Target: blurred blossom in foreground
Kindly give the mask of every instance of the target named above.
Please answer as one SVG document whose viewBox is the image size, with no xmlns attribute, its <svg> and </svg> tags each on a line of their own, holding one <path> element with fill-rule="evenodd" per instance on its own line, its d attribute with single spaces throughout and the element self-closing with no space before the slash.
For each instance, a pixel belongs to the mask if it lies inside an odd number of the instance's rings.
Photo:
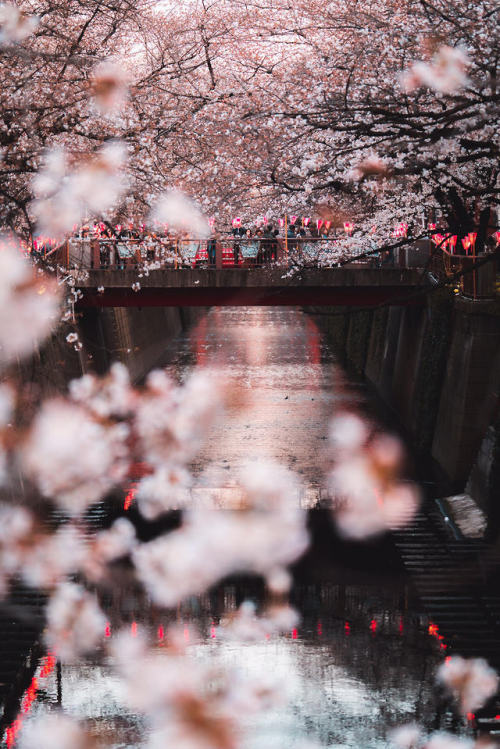
<svg viewBox="0 0 500 749">
<path fill-rule="evenodd" d="M 396 728 L 389 732 L 389 738 L 392 744 L 400 749 L 417 749 L 422 745 L 423 735 L 419 726 L 415 724 L 410 724 Z"/>
<path fill-rule="evenodd" d="M 174 381 L 164 371 L 154 370 L 147 378 L 145 390 L 136 406 L 134 425 L 140 440 L 141 448 L 148 461 L 155 466 L 177 463 L 184 464 L 195 456 L 205 438 L 207 429 L 221 413 L 222 404 L 216 377 L 208 372 L 194 372 L 182 387 L 178 387 Z"/>
<path fill-rule="evenodd" d="M 414 64 L 403 76 L 402 81 L 406 91 L 411 92 L 422 86 L 426 86 L 437 92 L 447 94 L 453 94 L 468 84 L 466 72 L 469 62 L 467 55 L 462 49 L 445 45 L 437 51 L 430 63 L 419 62 Z"/>
<path fill-rule="evenodd" d="M 65 155 L 61 149 L 54 149 L 46 154 L 45 165 L 33 180 L 33 188 L 37 198 L 32 205 L 38 224 L 39 233 L 57 237 L 61 237 L 72 230 L 74 225 L 80 223 L 82 216 L 88 212 L 94 215 L 100 215 L 114 206 L 125 190 L 125 181 L 122 173 L 126 159 L 126 150 L 124 144 L 119 141 L 108 141 L 79 170 L 68 174 Z"/>
<path fill-rule="evenodd" d="M 0 45 L 4 45 L 12 43 L 20 42 L 32 34 L 39 22 L 35 16 L 29 16 L 25 14 L 15 5 L 8 3 L 4 4 L 0 4 Z"/>
<path fill-rule="evenodd" d="M 106 623 L 104 615 L 98 606 L 93 596 L 80 586 L 73 583 L 66 582 L 60 585 L 50 600 L 47 609 L 47 626 L 45 638 L 48 647 L 63 661 L 69 661 L 94 649 L 103 635 Z"/>
<path fill-rule="evenodd" d="M 107 60 L 97 65 L 92 74 L 91 83 L 91 92 L 99 110 L 103 113 L 112 113 L 117 111 L 124 102 L 127 94 L 127 78 L 126 73 L 122 65 L 111 60 Z"/>
<path fill-rule="evenodd" d="M 209 225 L 205 217 L 195 203 L 181 192 L 175 190 L 171 190 L 161 196 L 151 215 L 152 220 L 164 223 L 168 223 L 169 227 L 175 231 L 184 232 L 189 232 L 194 238 L 206 238 L 210 236 L 211 230 Z"/>
<path fill-rule="evenodd" d="M 106 376 L 100 377 L 91 374 L 87 374 L 78 379 L 71 382 L 69 387 L 70 395 L 73 400 L 86 406 L 96 417 L 106 419 L 113 417 L 122 418 L 130 415 L 136 401 L 137 395 L 131 387 L 128 369 L 122 363 L 114 363 Z"/>
<path fill-rule="evenodd" d="M 15 400 L 15 396 L 13 388 L 6 384 L 0 384 L 0 486 L 6 483 L 8 472 L 8 457 L 7 446 L 8 426 L 14 408 Z"/>
<path fill-rule="evenodd" d="M 21 453 L 21 464 L 24 471 L 37 485 L 43 496 L 51 498 L 63 509 L 71 515 L 79 515 L 101 498 L 114 486 L 126 477 L 128 466 L 128 449 L 126 443 L 130 431 L 126 424 L 102 425 L 79 405 L 74 405 L 62 399 L 53 399 L 44 403 L 35 418 Z"/>
<path fill-rule="evenodd" d="M 25 557 L 27 550 L 31 549 L 34 526 L 33 517 L 27 509 L 0 503 L 0 596 L 7 594 L 10 578 L 17 573 Z"/>
<path fill-rule="evenodd" d="M 386 162 L 376 155 L 371 155 L 358 162 L 357 164 L 350 173 L 350 177 L 354 180 L 360 180 L 372 177 L 379 177 L 377 178 L 388 176 L 389 172 L 389 168 Z"/>
<path fill-rule="evenodd" d="M 33 267 L 22 255 L 19 249 L 6 244 L 0 240 L 0 364 L 8 363 L 14 356 L 26 356 L 44 339 L 48 336 L 58 320 L 59 296 L 55 280 L 35 273 Z"/>
<path fill-rule="evenodd" d="M 472 740 L 458 738 L 451 734 L 443 732 L 438 732 L 440 733 L 433 734 L 424 745 L 424 749 L 474 749 L 475 745 Z"/>
<path fill-rule="evenodd" d="M 283 604 L 270 607 L 261 617 L 257 616 L 255 602 L 245 601 L 234 615 L 221 622 L 220 634 L 224 639 L 247 642 L 258 642 L 272 634 L 286 632 L 298 626 L 300 620 L 297 611 L 288 605 Z"/>
<path fill-rule="evenodd" d="M 177 749 L 237 749 L 241 744 L 242 725 L 249 715 L 281 701 L 282 684 L 278 685 L 267 679 L 251 678 L 235 672 L 228 672 L 190 658 L 181 652 L 172 654 L 168 652 L 154 653 L 147 649 L 146 643 L 139 638 L 121 633 L 112 644 L 111 648 L 118 670 L 125 682 L 127 702 L 132 708 L 145 714 L 149 719 L 153 732 L 147 745 L 148 749 L 171 747 Z"/>
<path fill-rule="evenodd" d="M 77 571 L 85 558 L 86 552 L 82 539 L 77 529 L 71 525 L 62 525 L 55 533 L 33 538 L 22 559 L 22 575 L 25 582 L 30 586 L 44 589 L 53 588 L 62 578 Z"/>
<path fill-rule="evenodd" d="M 19 749 L 91 749 L 95 746 L 86 732 L 72 719 L 61 713 L 52 713 L 38 717 L 28 723 L 23 729 L 20 736 Z"/>
<path fill-rule="evenodd" d="M 98 532 L 90 543 L 87 554 L 82 565 L 83 570 L 88 579 L 95 581 L 103 579 L 106 575 L 108 564 L 113 561 L 129 554 L 138 543 L 133 525 L 126 518 L 118 518 L 108 530 Z"/>
<path fill-rule="evenodd" d="M 139 511 L 146 519 L 154 519 L 164 512 L 188 507 L 191 501 L 190 488 L 192 484 L 191 474 L 183 468 L 179 466 L 167 464 L 158 468 L 154 473 L 145 477 L 138 483 L 135 495 Z"/>
<path fill-rule="evenodd" d="M 476 711 L 484 705 L 497 691 L 499 684 L 499 678 L 497 674 L 484 659 L 465 659 L 460 656 L 453 656 L 439 667 L 436 675 L 438 682 L 442 683 L 453 696 L 457 699 L 460 711 L 463 714 Z"/>
<path fill-rule="evenodd" d="M 491 739 L 484 737 L 479 739 L 475 742 L 470 739 L 459 738 L 447 732 L 437 732 L 426 738 L 419 726 L 411 724 L 391 730 L 388 735 L 391 745 L 400 749 L 498 749 L 498 745 Z"/>
<path fill-rule="evenodd" d="M 329 475 L 329 486 L 334 499 L 335 520 L 340 532 L 347 537 L 360 539 L 402 527 L 411 521 L 420 504 L 420 493 L 414 484 L 401 482 L 399 478 L 404 455 L 400 442 L 397 438 L 383 434 L 371 435 L 368 425 L 357 415 L 343 412 L 332 421 L 330 429 L 330 440 L 333 450 L 334 466 Z"/>
<path fill-rule="evenodd" d="M 132 554 L 138 576 L 154 600 L 161 605 L 174 606 L 187 596 L 200 593 L 230 573 L 248 571 L 267 577 L 282 570 L 301 556 L 308 546 L 308 536 L 306 528 L 306 515 L 297 504 L 298 486 L 292 473 L 278 466 L 259 464 L 254 467 L 254 476 L 261 475 L 248 493 L 249 502 L 247 510 L 229 513 L 200 510 L 187 511 L 181 528 L 140 547 Z M 267 494 L 257 494 L 257 483 Z"/>
</svg>

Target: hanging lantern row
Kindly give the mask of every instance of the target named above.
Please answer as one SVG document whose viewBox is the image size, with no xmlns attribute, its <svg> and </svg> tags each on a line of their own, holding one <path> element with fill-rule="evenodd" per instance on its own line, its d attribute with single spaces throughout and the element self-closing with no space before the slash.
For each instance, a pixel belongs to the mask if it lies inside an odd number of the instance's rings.
<svg viewBox="0 0 500 749">
<path fill-rule="evenodd" d="M 432 233 L 431 240 L 437 245 L 441 245 L 443 249 L 447 249 L 454 254 L 458 239 L 457 235 L 444 235 L 439 233 Z M 396 238 L 407 238 L 409 226 L 407 222 L 400 222 L 392 232 L 392 236 Z M 477 232 L 471 232 L 461 240 L 463 248 L 468 252 L 469 249 L 475 249 L 475 244 L 477 236 Z M 316 219 L 316 227 L 319 232 L 323 226 L 328 232 L 333 222 Z M 346 220 L 343 225 L 345 234 L 349 236 L 354 232 L 354 223 Z M 237 228 L 241 226 L 242 221 L 240 217 L 235 217 L 232 221 L 233 228 Z M 267 225 L 268 221 L 268 217 L 264 216 L 256 221 L 257 226 Z M 295 225 L 299 217 L 295 215 L 289 215 L 289 226 Z M 309 226 L 311 222 L 311 217 L 302 217 L 301 221 L 303 227 Z M 500 231 L 496 231 L 492 235 L 498 246 L 500 243 Z M 436 228 L 436 223 L 428 223 L 428 231 L 435 232 Z M 286 225 L 286 218 L 279 218 L 278 222 L 281 229 Z M 209 225 L 213 228 L 216 220 L 212 217 L 209 221 Z M 377 227 L 372 227 L 372 234 L 376 231 Z"/>
<path fill-rule="evenodd" d="M 408 224 L 404 222 L 400 222 L 393 232 L 393 236 L 397 238 L 398 237 L 405 237 L 406 239 L 408 232 Z"/>
<path fill-rule="evenodd" d="M 48 236 L 39 235 L 33 242 L 33 247 L 35 251 L 43 248 L 47 249 L 48 248 L 55 248 L 58 243 L 56 239 Z"/>
<path fill-rule="evenodd" d="M 455 253 L 458 237 L 457 235 L 445 235 L 436 233 L 431 236 L 431 241 L 437 246 L 439 245 L 443 250 L 447 251 L 451 254 Z M 461 239 L 462 246 L 467 255 L 470 248 L 475 252 L 475 245 L 477 236 L 477 232 L 470 232 L 469 234 Z"/>
<path fill-rule="evenodd" d="M 318 231 L 323 227 L 328 231 L 329 231 L 332 225 L 332 221 L 317 219 L 316 222 L 316 227 Z M 344 231 L 350 235 L 354 229 L 354 224 L 351 222 L 344 222 Z M 269 217 L 265 216 L 261 218 L 259 218 L 254 222 L 258 226 L 267 225 Z M 238 228 L 242 225 L 242 220 L 239 216 L 232 219 L 232 228 Z M 308 227 L 312 221 L 311 217 L 305 216 L 300 219 L 303 227 Z M 289 215 L 289 226 L 295 226 L 299 218 L 297 215 Z M 286 224 L 286 218 L 279 218 L 277 222 L 282 229 Z M 210 219 L 209 224 L 213 226 Z"/>
</svg>

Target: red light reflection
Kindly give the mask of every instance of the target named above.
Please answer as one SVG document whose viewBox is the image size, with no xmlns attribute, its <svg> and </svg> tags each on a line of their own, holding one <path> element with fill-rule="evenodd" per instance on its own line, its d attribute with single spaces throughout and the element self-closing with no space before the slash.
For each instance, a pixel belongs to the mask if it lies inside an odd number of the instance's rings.
<svg viewBox="0 0 500 749">
<path fill-rule="evenodd" d="M 134 485 L 129 491 L 126 496 L 124 502 L 124 511 L 128 511 L 135 497 L 135 493 L 136 489 Z"/>
<path fill-rule="evenodd" d="M 439 634 L 439 629 L 437 625 L 431 622 L 430 622 L 428 626 L 428 634 L 438 640 L 440 649 L 444 651 L 448 648 L 444 641 L 443 635 Z"/>
<path fill-rule="evenodd" d="M 49 676 L 52 672 L 56 664 L 56 658 L 50 651 L 42 660 L 39 669 L 39 673 L 38 677 L 33 677 L 30 685 L 27 689 L 22 699 L 21 704 L 20 711 L 17 718 L 6 728 L 5 735 L 5 743 L 7 748 L 11 749 L 15 746 L 18 734 L 22 726 L 23 716 L 29 713 L 36 699 L 39 686 L 39 679 L 43 679 Z"/>
</svg>

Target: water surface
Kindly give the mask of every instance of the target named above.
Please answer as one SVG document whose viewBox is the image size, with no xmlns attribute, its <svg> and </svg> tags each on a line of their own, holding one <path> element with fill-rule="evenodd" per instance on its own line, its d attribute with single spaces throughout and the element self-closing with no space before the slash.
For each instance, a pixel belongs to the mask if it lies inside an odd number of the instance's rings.
<svg viewBox="0 0 500 749">
<path fill-rule="evenodd" d="M 195 659 L 208 659 L 253 674 L 271 675 L 283 683 L 283 703 L 250 720 L 244 749 L 292 749 L 307 737 L 321 742 L 325 747 L 377 749 L 388 746 L 387 727 L 416 719 L 429 728 L 446 725 L 450 717 L 437 711 L 432 676 L 443 657 L 436 638 L 429 635 L 427 618 L 420 612 L 390 540 L 364 545 L 340 544 L 325 510 L 312 521 L 314 545 L 306 560 L 297 566 L 291 600 L 301 614 L 301 624 L 288 632 L 251 644 L 228 642 L 220 637 L 219 622 L 247 599 L 262 606 L 265 592 L 260 581 L 248 578 L 227 580 L 205 595 L 187 600 L 173 612 L 152 607 L 145 596 L 133 590 L 110 590 L 101 602 L 109 620 L 105 638 L 112 639 L 120 628 L 146 633 L 162 648 L 169 623 L 181 624 L 188 649 Z M 328 424 L 334 410 L 347 402 L 362 403 L 364 395 L 361 385 L 347 382 L 334 353 L 322 339 L 312 319 L 300 311 L 289 308 L 221 308 L 212 310 L 165 351 L 165 367 L 181 381 L 196 367 L 215 367 L 220 381 L 234 392 L 225 420 L 212 430 L 194 466 L 197 483 L 192 502 L 228 508 L 238 507 L 237 471 L 248 460 L 263 457 L 275 459 L 294 470 L 303 484 L 298 496 L 289 498 L 306 508 L 317 506 L 323 492 Z M 121 749 L 144 746 L 149 732 L 144 720 L 123 707 L 119 683 L 107 659 L 49 668 L 41 653 L 35 696 L 22 717 L 24 724 L 35 715 L 59 706 L 85 721 L 100 738 Z"/>
</svg>

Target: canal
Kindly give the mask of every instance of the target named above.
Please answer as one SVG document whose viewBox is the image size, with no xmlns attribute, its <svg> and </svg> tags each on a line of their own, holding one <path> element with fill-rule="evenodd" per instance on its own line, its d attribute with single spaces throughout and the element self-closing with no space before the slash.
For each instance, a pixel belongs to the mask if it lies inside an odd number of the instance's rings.
<svg viewBox="0 0 500 749">
<path fill-rule="evenodd" d="M 328 425 L 335 411 L 346 406 L 375 413 L 363 383 L 349 380 L 311 318 L 296 308 L 226 308 L 212 308 L 192 329 L 167 347 L 161 365 L 180 382 L 196 367 L 211 367 L 231 394 L 225 420 L 213 428 L 193 467 L 196 480 L 192 501 L 224 511 L 238 511 L 238 472 L 249 459 L 274 459 L 296 472 L 303 489 L 292 500 L 309 512 L 312 547 L 294 569 L 290 601 L 300 616 L 286 631 L 246 643 L 225 637 L 222 625 L 242 603 L 259 608 L 265 595 L 263 582 L 251 577 L 227 579 L 202 596 L 190 598 L 173 611 L 152 606 L 140 589 L 111 590 L 101 601 L 108 619 L 105 635 L 111 641 L 120 628 L 135 634 L 148 633 L 163 648 L 168 625 L 178 623 L 188 653 L 196 659 L 272 682 L 280 696 L 259 716 L 249 716 L 244 749 L 306 749 L 308 740 L 324 747 L 378 749 L 389 746 L 388 729 L 415 720 L 431 731 L 452 726 L 452 719 L 437 699 L 433 673 L 445 657 L 438 639 L 431 632 L 390 538 L 364 543 L 348 543 L 337 536 L 324 504 Z M 30 657 L 38 659 L 29 673 L 37 680 L 33 699 L 23 699 L 20 721 L 26 726 L 38 715 L 61 707 L 91 728 L 99 744 L 122 749 L 148 745 L 148 725 L 123 706 L 123 696 L 110 659 L 97 655 L 94 660 L 58 666 L 44 650 L 35 647 Z M 3 738 L 4 746 L 17 746 L 17 730 L 12 722 Z M 465 724 L 452 727 L 462 735 L 468 734 Z M 126 512 L 137 517 L 133 504 Z"/>
</svg>

